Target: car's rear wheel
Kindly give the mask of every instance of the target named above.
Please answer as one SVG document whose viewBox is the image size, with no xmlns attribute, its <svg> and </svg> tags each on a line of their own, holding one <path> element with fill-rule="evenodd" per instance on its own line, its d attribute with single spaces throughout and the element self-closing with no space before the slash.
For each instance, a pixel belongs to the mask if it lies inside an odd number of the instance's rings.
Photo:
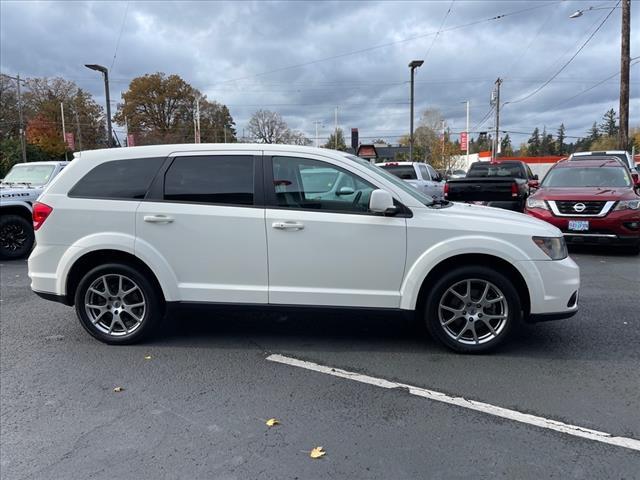
<svg viewBox="0 0 640 480">
<path fill-rule="evenodd" d="M 0 258 L 9 259 L 16 259 L 26 257 L 30 252 L 34 243 L 34 233 L 32 223 L 20 215 L 2 215 L 0 218 Z"/>
<path fill-rule="evenodd" d="M 106 264 L 95 268 L 85 274 L 79 284 L 75 294 L 75 305 L 77 314 L 82 325 L 92 336 L 106 343 L 113 344 L 129 344 L 137 342 L 148 336 L 163 317 L 163 300 L 161 294 L 150 280 L 136 269 L 124 264 Z"/>
<path fill-rule="evenodd" d="M 521 304 L 519 296 L 511 281 L 501 272 L 482 266 L 468 266 L 455 269 L 440 278 L 431 289 L 426 302 L 425 316 L 427 327 L 431 335 L 453 350 L 466 353 L 481 353 L 494 349 L 508 338 L 521 320 Z"/>
</svg>

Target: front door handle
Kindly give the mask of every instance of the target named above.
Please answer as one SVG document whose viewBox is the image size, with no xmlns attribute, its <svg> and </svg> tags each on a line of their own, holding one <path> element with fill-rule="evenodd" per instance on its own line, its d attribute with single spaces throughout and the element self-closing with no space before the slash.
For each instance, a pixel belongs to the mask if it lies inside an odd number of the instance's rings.
<svg viewBox="0 0 640 480">
<path fill-rule="evenodd" d="M 304 224 L 299 222 L 274 222 L 272 225 L 273 228 L 283 230 L 301 230 L 304 228 Z"/>
<path fill-rule="evenodd" d="M 173 222 L 174 220 L 172 217 L 164 215 L 145 215 L 143 218 L 145 222 L 151 223 L 155 223 L 164 224 Z"/>
</svg>

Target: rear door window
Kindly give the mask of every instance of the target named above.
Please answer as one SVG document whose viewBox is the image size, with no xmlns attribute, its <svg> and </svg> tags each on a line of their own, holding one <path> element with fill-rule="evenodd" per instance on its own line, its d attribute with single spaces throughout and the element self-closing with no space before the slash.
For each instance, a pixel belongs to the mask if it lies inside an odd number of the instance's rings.
<svg viewBox="0 0 640 480">
<path fill-rule="evenodd" d="M 254 205 L 254 157 L 245 155 L 207 155 L 205 156 L 188 156 L 175 158 L 165 175 L 164 194 L 164 200 L 173 201 L 212 204 L 235 205 Z"/>
<path fill-rule="evenodd" d="M 419 169 L 423 180 L 427 180 L 427 181 L 431 179 L 430 176 L 429 172 L 425 164 L 418 164 L 418 167 Z"/>
<path fill-rule="evenodd" d="M 143 199 L 154 177 L 164 161 L 164 158 L 147 158 L 143 159 L 132 159 L 108 161 L 97 166 L 87 173 L 69 192 L 69 197 L 113 199 Z"/>
</svg>

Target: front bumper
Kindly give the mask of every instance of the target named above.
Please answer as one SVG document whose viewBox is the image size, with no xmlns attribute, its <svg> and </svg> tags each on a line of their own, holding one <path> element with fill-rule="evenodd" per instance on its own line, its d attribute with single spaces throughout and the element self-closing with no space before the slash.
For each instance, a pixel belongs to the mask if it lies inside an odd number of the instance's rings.
<svg viewBox="0 0 640 480">
<path fill-rule="evenodd" d="M 607 245 L 636 246 L 640 245 L 640 228 L 632 229 L 630 225 L 640 224 L 640 211 L 634 210 L 611 211 L 606 217 L 557 217 L 549 210 L 537 209 L 527 209 L 525 213 L 552 224 L 562 231 L 567 243 L 574 244 Z M 569 231 L 569 221 L 584 220 L 589 221 L 589 231 Z"/>
<path fill-rule="evenodd" d="M 527 320 L 531 322 L 541 321 L 546 318 L 551 319 L 567 318 L 574 315 L 578 309 L 578 295 L 580 284 L 579 266 L 568 256 L 567 258 L 558 261 L 546 260 L 534 261 L 530 260 L 518 262 L 517 266 L 524 277 L 528 287 L 530 296 L 530 314 Z"/>
</svg>

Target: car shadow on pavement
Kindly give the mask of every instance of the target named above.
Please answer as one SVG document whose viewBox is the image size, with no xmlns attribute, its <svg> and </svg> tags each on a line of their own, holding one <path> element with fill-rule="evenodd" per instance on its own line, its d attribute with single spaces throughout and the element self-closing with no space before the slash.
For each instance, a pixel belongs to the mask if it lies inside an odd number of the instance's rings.
<svg viewBox="0 0 640 480">
<path fill-rule="evenodd" d="M 191 312 L 177 313 L 166 318 L 160 332 L 148 342 L 157 347 L 204 347 L 237 349 L 240 345 L 250 343 L 270 352 L 272 348 L 296 349 L 309 347 L 315 350 L 336 352 L 351 351 L 457 355 L 429 336 L 423 326 L 416 319 L 397 315 L 382 314 L 340 313 L 325 314 L 306 312 L 296 313 L 224 311 L 195 314 Z M 549 330 L 552 324 L 524 325 L 502 346 L 487 355 L 508 356 L 553 356 L 566 354 L 566 347 L 558 333 Z"/>
<path fill-rule="evenodd" d="M 572 245 L 568 245 L 569 255 L 586 255 L 601 256 L 624 257 L 635 258 L 640 260 L 640 257 L 630 247 L 624 247 L 601 245 Z"/>
</svg>

